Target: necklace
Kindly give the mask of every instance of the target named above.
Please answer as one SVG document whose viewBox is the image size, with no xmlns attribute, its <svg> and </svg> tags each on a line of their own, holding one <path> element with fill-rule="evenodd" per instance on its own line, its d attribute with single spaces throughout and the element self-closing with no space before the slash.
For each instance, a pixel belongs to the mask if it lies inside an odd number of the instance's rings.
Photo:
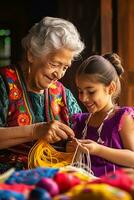
<svg viewBox="0 0 134 200">
<path fill-rule="evenodd" d="M 105 121 L 113 111 L 114 111 L 115 107 L 112 107 L 107 113 L 107 114 L 103 121 L 99 127 L 97 131 L 98 137 L 97 143 L 102 144 L 104 144 L 104 142 L 101 137 L 101 132 Z M 91 120 L 92 113 L 91 113 L 88 118 L 86 122 L 85 126 L 82 132 L 82 136 L 83 134 L 82 139 L 86 139 L 85 138 L 87 134 L 87 129 L 90 118 Z"/>
</svg>

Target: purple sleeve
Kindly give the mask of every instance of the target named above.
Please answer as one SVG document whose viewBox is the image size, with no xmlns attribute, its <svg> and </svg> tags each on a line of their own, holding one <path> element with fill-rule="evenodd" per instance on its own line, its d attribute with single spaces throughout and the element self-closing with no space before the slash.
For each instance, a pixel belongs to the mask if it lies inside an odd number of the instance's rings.
<svg viewBox="0 0 134 200">
<path fill-rule="evenodd" d="M 123 114 L 122 114 L 119 124 L 119 131 L 120 131 L 124 123 L 125 117 L 127 115 L 128 115 L 134 119 L 134 107 L 126 107 Z"/>
</svg>

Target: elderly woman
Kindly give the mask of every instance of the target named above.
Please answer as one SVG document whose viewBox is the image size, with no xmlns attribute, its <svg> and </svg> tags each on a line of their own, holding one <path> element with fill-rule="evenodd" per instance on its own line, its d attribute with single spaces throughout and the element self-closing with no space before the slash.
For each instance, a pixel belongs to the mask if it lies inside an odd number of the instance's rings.
<svg viewBox="0 0 134 200">
<path fill-rule="evenodd" d="M 71 65 L 71 63 L 75 57 L 79 56 L 84 47 L 84 45 L 76 28 L 71 22 L 59 18 L 45 17 L 40 22 L 35 24 L 30 30 L 26 37 L 22 41 L 22 46 L 24 50 L 24 54 L 23 61 L 17 66 L 12 65 L 0 68 L 0 150 L 0 171 L 2 172 L 13 166 L 19 169 L 25 168 L 27 165 L 27 157 L 29 149 L 33 143 L 33 141 L 43 138 L 49 142 L 52 143 L 56 142 L 62 139 L 66 139 L 73 136 L 73 132 L 69 126 L 69 117 L 73 114 L 81 111 L 75 99 L 70 91 L 61 84 L 58 80 L 63 77 L 66 71 Z"/>
</svg>

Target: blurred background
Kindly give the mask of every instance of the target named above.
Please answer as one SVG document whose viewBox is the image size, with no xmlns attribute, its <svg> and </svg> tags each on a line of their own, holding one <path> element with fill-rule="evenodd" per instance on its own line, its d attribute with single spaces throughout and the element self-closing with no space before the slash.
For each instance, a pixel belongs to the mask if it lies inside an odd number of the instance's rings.
<svg viewBox="0 0 134 200">
<path fill-rule="evenodd" d="M 60 17 L 69 20 L 75 24 L 79 31 L 81 35 L 82 39 L 85 43 L 86 47 L 82 55 L 81 59 L 74 62 L 71 69 L 66 73 L 65 77 L 61 80 L 65 86 L 69 88 L 77 98 L 77 91 L 75 86 L 74 77 L 75 72 L 82 60 L 89 56 L 93 54 L 104 54 L 109 52 L 113 52 L 118 53 L 122 60 L 122 63 L 125 70 L 125 74 L 122 80 L 122 93 L 119 99 L 119 105 L 125 105 L 134 106 L 134 24 L 134 0 L 26 0 L 0 0 L 0 66 L 6 65 L 12 63 L 16 63 L 21 57 L 21 40 L 27 33 L 30 27 L 35 23 L 39 21 L 42 17 L 47 16 Z"/>
</svg>

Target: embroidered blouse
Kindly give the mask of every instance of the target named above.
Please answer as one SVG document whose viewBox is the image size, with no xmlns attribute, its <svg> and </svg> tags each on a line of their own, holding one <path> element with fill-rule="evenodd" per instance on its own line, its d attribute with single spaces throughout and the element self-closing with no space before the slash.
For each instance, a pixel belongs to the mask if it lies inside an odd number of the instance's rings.
<svg viewBox="0 0 134 200">
<path fill-rule="evenodd" d="M 44 96 L 44 94 L 39 94 L 31 92 L 28 92 L 28 94 L 32 103 L 35 115 L 35 121 L 38 122 L 45 122 L 47 121 L 45 113 Z M 0 127 L 2 127 L 6 126 L 6 120 L 8 112 L 9 100 L 7 91 L 6 86 L 4 82 L 4 81 L 0 75 Z M 75 113 L 80 113 L 81 111 L 81 109 L 77 102 L 75 98 L 69 89 L 65 88 L 66 95 L 66 99 L 69 113 L 69 118 Z"/>
<path fill-rule="evenodd" d="M 32 92 L 28 92 L 26 86 L 24 79 L 22 75 L 21 69 L 17 68 L 14 66 L 9 66 L 0 68 L 0 127 L 7 127 L 28 125 L 34 123 L 41 122 L 45 122 L 49 121 L 53 119 L 59 120 L 69 125 L 70 123 L 69 119 L 74 113 L 81 112 L 81 110 L 76 100 L 69 89 L 65 88 L 61 83 L 57 81 L 56 83 L 52 84 L 50 88 L 45 90 L 43 94 L 37 94 Z M 24 156 L 23 151 L 28 152 L 30 148 L 33 144 L 22 144 L 9 149 L 0 150 L 0 171 L 1 173 L 14 166 L 17 169 L 22 169 L 27 167 L 27 157 L 26 152 Z"/>
</svg>

